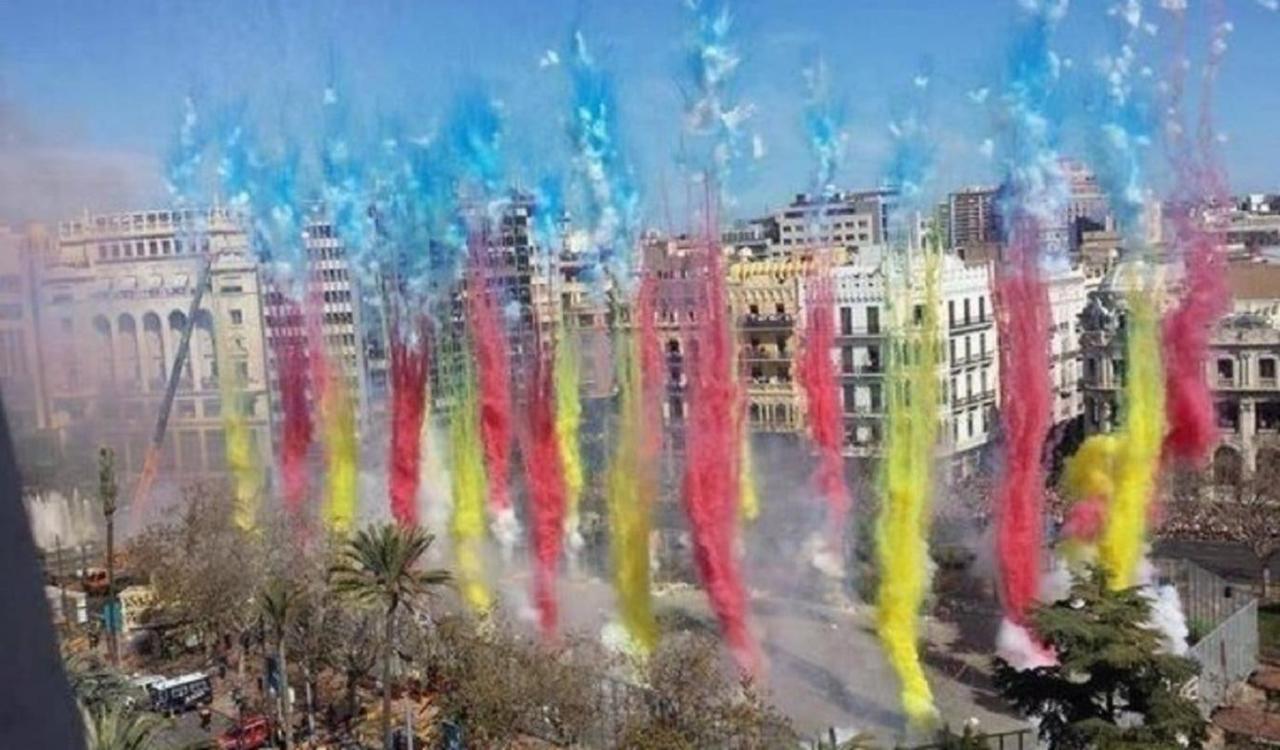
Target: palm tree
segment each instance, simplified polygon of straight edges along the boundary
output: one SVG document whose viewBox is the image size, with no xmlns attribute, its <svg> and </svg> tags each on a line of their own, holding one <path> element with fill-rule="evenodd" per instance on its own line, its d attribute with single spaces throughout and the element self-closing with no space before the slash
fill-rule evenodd
<svg viewBox="0 0 1280 750">
<path fill-rule="evenodd" d="M 382 706 L 381 731 L 386 749 L 391 749 L 391 667 L 395 630 L 396 616 L 401 608 L 411 611 L 435 589 L 452 583 L 452 574 L 444 569 L 415 570 L 436 537 L 415 526 L 406 528 L 391 524 L 379 525 L 372 525 L 360 531 L 344 545 L 337 562 L 330 570 L 333 590 L 362 604 L 380 607 L 385 614 L 382 650 Z"/>
<path fill-rule="evenodd" d="M 292 734 L 290 724 L 290 703 L 286 656 L 286 638 L 292 622 L 301 605 L 302 593 L 298 589 L 282 579 L 276 579 L 263 592 L 259 601 L 260 609 L 264 619 L 270 628 L 276 644 L 276 657 L 280 680 L 277 706 L 279 726 L 284 735 L 285 749 L 292 750 Z"/>
<path fill-rule="evenodd" d="M 144 750 L 151 747 L 154 736 L 162 723 L 157 717 L 151 714 L 134 712 L 122 707 L 100 706 L 92 710 L 81 705 L 80 709 L 84 725 L 87 750 Z"/>
</svg>

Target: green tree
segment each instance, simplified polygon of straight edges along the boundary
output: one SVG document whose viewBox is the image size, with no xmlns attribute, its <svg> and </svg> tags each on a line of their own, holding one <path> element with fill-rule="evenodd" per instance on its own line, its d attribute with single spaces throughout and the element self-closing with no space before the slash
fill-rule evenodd
<svg viewBox="0 0 1280 750">
<path fill-rule="evenodd" d="M 382 704 L 381 733 L 387 750 L 392 747 L 391 726 L 391 671 L 397 616 L 403 609 L 412 613 L 433 590 L 452 583 L 450 571 L 440 569 L 418 570 L 418 566 L 434 541 L 434 536 L 417 527 L 403 528 L 393 524 L 372 525 L 358 532 L 342 549 L 338 561 L 331 569 L 331 585 L 336 594 L 346 596 L 363 605 L 381 607 L 385 617 L 382 650 Z"/>
<path fill-rule="evenodd" d="M 276 661 L 279 676 L 277 706 L 278 724 L 284 735 L 285 750 L 292 750 L 291 712 L 287 664 L 287 641 L 298 611 L 302 608 L 302 594 L 294 585 L 283 579 L 274 579 L 259 596 L 259 606 L 263 619 L 269 630 L 275 645 Z"/>
<path fill-rule="evenodd" d="M 163 724 L 155 715 L 135 712 L 123 707 L 100 705 L 94 708 L 81 707 L 82 719 L 84 723 L 87 750 L 144 750 L 153 747 L 152 741 Z"/>
<path fill-rule="evenodd" d="M 1151 605 L 1138 589 L 1109 590 L 1103 571 L 1096 569 L 1074 580 L 1068 599 L 1034 609 L 1030 619 L 1031 629 L 1057 654 L 1057 665 L 1019 671 L 997 657 L 995 664 L 995 683 L 1005 697 L 1023 713 L 1038 720 L 1041 738 L 1054 750 L 1131 750 L 1202 746 L 1206 726 L 1194 703 L 1180 693 L 1197 672 L 1197 665 L 1189 659 L 1163 652 L 1161 635 L 1148 626 Z"/>
</svg>

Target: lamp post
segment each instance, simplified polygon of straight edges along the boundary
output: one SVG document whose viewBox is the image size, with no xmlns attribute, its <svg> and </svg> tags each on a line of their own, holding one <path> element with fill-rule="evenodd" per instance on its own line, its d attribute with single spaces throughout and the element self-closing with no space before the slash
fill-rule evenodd
<svg viewBox="0 0 1280 750">
<path fill-rule="evenodd" d="M 114 454 L 110 448 L 102 447 L 99 453 L 99 494 L 105 519 L 106 529 L 107 600 L 105 609 L 109 659 L 114 666 L 119 666 L 118 635 L 117 631 L 120 620 L 119 605 L 116 595 L 114 577 L 114 515 L 116 511 L 117 487 L 114 469 Z"/>
</svg>

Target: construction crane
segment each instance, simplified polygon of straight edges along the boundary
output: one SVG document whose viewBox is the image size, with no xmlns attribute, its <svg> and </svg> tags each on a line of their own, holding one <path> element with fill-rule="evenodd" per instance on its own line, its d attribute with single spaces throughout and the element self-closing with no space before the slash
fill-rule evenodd
<svg viewBox="0 0 1280 750">
<path fill-rule="evenodd" d="M 147 500 L 158 470 L 159 460 L 175 395 L 180 382 L 183 370 L 188 360 L 192 333 L 195 327 L 195 318 L 209 283 L 212 267 L 216 253 L 209 252 L 199 275 L 195 292 L 188 311 L 186 322 L 170 372 L 151 441 L 148 447 L 141 473 L 133 495 L 130 509 L 132 517 L 137 519 Z"/>
</svg>

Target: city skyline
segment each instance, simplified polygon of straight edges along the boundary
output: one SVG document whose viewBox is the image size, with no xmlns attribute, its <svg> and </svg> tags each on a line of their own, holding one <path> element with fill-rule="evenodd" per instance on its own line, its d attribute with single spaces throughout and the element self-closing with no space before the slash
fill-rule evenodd
<svg viewBox="0 0 1280 750">
<path fill-rule="evenodd" d="M 634 167 L 646 224 L 682 226 L 687 214 L 678 163 L 686 85 L 681 67 L 691 24 L 688 11 L 675 1 L 639 6 L 554 2 L 531 9 L 517 3 L 411 5 L 392 1 L 368 6 L 228 3 L 201 9 L 131 4 L 106 13 L 72 1 L 21 5 L 4 11 L 0 45 L 0 220 L 56 220 L 78 213 L 165 204 L 162 159 L 176 137 L 184 97 L 192 93 L 215 108 L 243 101 L 259 120 L 295 132 L 317 106 L 323 86 L 331 76 L 355 91 L 368 123 L 393 112 L 424 132 L 439 126 L 458 87 L 479 84 L 504 104 L 508 177 L 528 185 L 547 173 L 567 173 L 572 156 L 563 131 L 569 96 L 562 63 L 571 29 L 581 28 L 617 91 L 623 153 Z M 803 130 L 804 68 L 820 55 L 830 72 L 832 96 L 844 105 L 848 152 L 835 181 L 849 188 L 882 183 L 891 144 L 887 125 L 910 101 L 923 100 L 937 153 L 933 198 L 966 184 L 991 183 L 1000 176 L 984 142 L 995 135 L 985 103 L 998 89 L 1006 45 L 967 44 L 1000 35 L 1017 21 L 1018 3 L 964 3 L 922 12 L 917 4 L 811 2 L 804 8 L 753 2 L 733 5 L 734 35 L 742 61 L 734 94 L 756 107 L 748 132 L 763 147 L 732 191 L 731 218 L 758 214 L 812 185 L 814 168 Z M 1231 4 L 1232 31 L 1215 102 L 1226 170 L 1237 193 L 1273 189 L 1277 181 L 1262 155 L 1280 150 L 1280 135 L 1259 114 L 1280 109 L 1280 93 L 1255 83 L 1276 78 L 1280 62 L 1260 51 L 1280 23 L 1264 2 Z M 1118 46 L 1121 21 L 1108 15 L 1109 2 L 1072 4 L 1054 46 L 1080 80 L 1098 77 L 1093 63 Z M 1173 36 L 1158 2 L 1138 3 L 1157 31 L 1139 33 L 1138 61 L 1159 67 Z M 1193 51 L 1209 42 L 1199 3 L 1189 13 L 1188 45 Z M 482 53 L 475 36 L 503 23 L 502 45 Z M 1084 157 L 1080 132 L 1067 128 L 1061 148 L 1067 155 Z M 262 48 L 278 52 L 270 76 L 255 72 Z M 161 49 L 172 49 L 171 66 L 154 65 Z M 849 29 L 884 29 L 849 42 Z M 1158 174 L 1158 149 L 1148 159 Z"/>
</svg>

